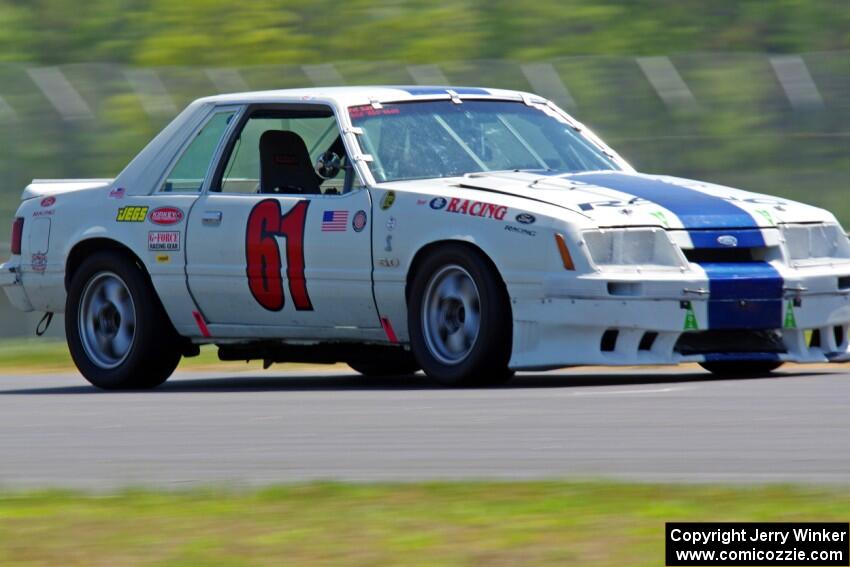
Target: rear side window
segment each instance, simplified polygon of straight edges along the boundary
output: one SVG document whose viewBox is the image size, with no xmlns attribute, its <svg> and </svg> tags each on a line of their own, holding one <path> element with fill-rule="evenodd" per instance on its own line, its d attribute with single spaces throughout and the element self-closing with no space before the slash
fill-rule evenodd
<svg viewBox="0 0 850 567">
<path fill-rule="evenodd" d="M 216 112 L 199 131 L 173 167 L 160 189 L 161 192 L 185 193 L 197 193 L 201 191 L 208 168 L 215 151 L 235 112 L 231 111 Z"/>
</svg>

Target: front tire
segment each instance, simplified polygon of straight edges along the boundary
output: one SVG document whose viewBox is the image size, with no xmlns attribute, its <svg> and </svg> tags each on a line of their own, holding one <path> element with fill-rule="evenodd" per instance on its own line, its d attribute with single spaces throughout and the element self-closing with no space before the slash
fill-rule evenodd
<svg viewBox="0 0 850 567">
<path fill-rule="evenodd" d="M 425 258 L 414 274 L 408 301 L 408 317 L 412 351 L 422 369 L 431 377 L 446 385 L 457 386 L 479 386 L 501 384 L 513 375 L 508 368 L 512 344 L 512 319 L 507 291 L 495 267 L 480 252 L 461 244 L 450 244 L 437 249 Z"/>
<path fill-rule="evenodd" d="M 84 261 L 71 278 L 66 305 L 66 334 L 71 355 L 77 367 L 86 379 L 95 386 L 106 390 L 148 389 L 160 385 L 172 374 L 181 358 L 179 337 L 167 317 L 142 268 L 125 255 L 114 251 L 96 252 Z"/>
<path fill-rule="evenodd" d="M 780 361 L 717 361 L 715 362 L 705 362 L 699 363 L 704 369 L 719 377 L 751 377 L 764 376 L 768 375 L 781 366 L 784 363 Z"/>
<path fill-rule="evenodd" d="M 352 369 L 365 376 L 373 377 L 404 376 L 415 374 L 420 368 L 418 364 L 411 353 L 407 352 L 401 353 L 388 353 L 379 360 L 367 361 L 350 361 L 347 363 Z"/>
</svg>

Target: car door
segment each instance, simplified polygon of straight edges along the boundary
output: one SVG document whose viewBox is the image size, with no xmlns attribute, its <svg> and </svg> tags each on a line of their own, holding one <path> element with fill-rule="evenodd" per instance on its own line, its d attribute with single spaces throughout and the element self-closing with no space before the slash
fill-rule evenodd
<svg viewBox="0 0 850 567">
<path fill-rule="evenodd" d="M 371 222 L 371 195 L 343 171 L 313 187 L 313 162 L 332 146 L 344 153 L 331 108 L 296 104 L 283 106 L 248 110 L 234 129 L 208 191 L 202 194 L 190 212 L 186 247 L 188 286 L 213 336 L 318 338 L 356 336 L 362 330 L 381 328 L 372 291 Z M 303 140 L 303 151 L 292 150 L 297 139 Z"/>
</svg>

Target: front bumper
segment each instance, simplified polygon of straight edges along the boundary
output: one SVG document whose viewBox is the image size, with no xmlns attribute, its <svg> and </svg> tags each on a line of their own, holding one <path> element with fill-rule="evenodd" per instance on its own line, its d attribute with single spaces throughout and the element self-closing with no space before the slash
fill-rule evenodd
<svg viewBox="0 0 850 567">
<path fill-rule="evenodd" d="M 3 264 L 0 264 L 0 286 L 6 294 L 11 304 L 16 308 L 22 311 L 29 312 L 34 310 L 32 305 L 25 291 L 21 277 L 20 264 L 11 260 Z"/>
<path fill-rule="evenodd" d="M 756 360 L 767 359 L 805 363 L 850 361 L 847 335 L 850 324 L 850 289 L 839 289 L 839 276 L 825 271 L 820 274 L 786 280 L 781 299 L 772 299 L 770 305 L 761 300 L 741 299 L 734 306 L 737 316 L 712 326 L 710 312 L 718 303 L 707 295 L 681 293 L 683 289 L 699 289 L 699 282 L 681 280 L 648 282 L 642 289 L 643 295 L 590 297 L 593 286 L 571 285 L 572 295 L 549 284 L 547 297 L 532 299 L 513 299 L 514 322 L 513 353 L 510 366 L 515 369 L 536 369 L 580 365 L 664 365 L 711 360 Z M 608 291 L 629 293 L 629 287 L 619 283 Z M 775 310 L 774 316 L 767 319 L 762 314 L 766 309 Z"/>
</svg>

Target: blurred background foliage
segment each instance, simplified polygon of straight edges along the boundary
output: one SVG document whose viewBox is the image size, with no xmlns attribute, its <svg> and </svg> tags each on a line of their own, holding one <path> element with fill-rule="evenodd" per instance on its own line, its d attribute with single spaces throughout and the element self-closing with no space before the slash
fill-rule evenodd
<svg viewBox="0 0 850 567">
<path fill-rule="evenodd" d="M 345 2 L 278 0 L 85 0 L 0 0 L 0 250 L 7 250 L 7 227 L 24 186 L 35 177 L 113 177 L 189 100 L 218 92 L 342 84 L 459 84 L 532 90 L 551 98 L 595 130 L 641 170 L 692 177 L 780 195 L 829 208 L 850 227 L 850 201 L 847 197 L 850 162 L 850 5 L 847 0 L 349 0 Z M 21 333 L 20 322 L 12 322 L 0 297 L 0 335 Z"/>
<path fill-rule="evenodd" d="M 850 38 L 850 11 L 846 0 L 530 0 L 349 0 L 345 2 L 281 0 L 179 0 L 88 0 L 82 3 L 65 0 L 0 0 L 0 61 L 55 65 L 94 61 L 136 65 L 209 65 L 300 64 L 351 59 L 400 60 L 407 63 L 486 59 L 533 60 L 576 55 L 638 55 L 714 51 L 781 52 L 793 53 L 843 49 Z"/>
</svg>

